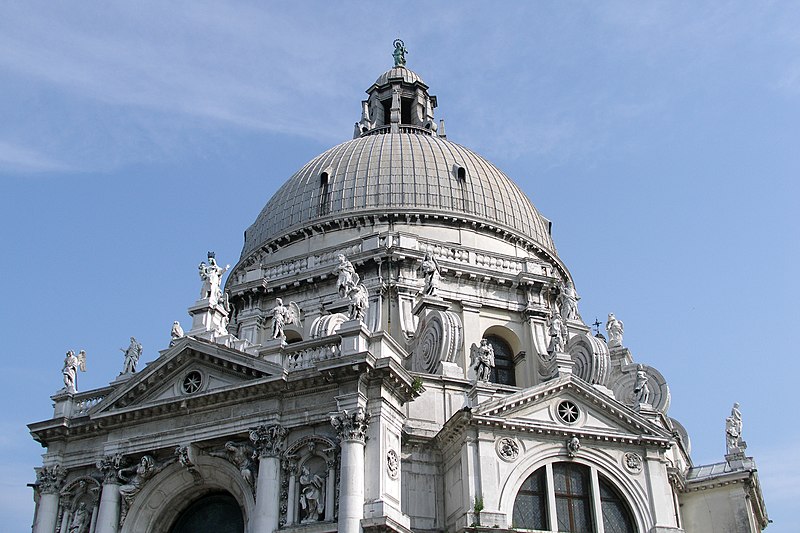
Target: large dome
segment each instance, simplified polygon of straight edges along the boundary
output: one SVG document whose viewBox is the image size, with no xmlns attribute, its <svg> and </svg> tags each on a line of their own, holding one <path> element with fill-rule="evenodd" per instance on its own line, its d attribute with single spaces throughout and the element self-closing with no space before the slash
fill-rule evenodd
<svg viewBox="0 0 800 533">
<path fill-rule="evenodd" d="M 246 230 L 242 258 L 277 238 L 308 226 L 340 218 L 370 215 L 404 214 L 449 217 L 485 225 L 521 236 L 555 255 L 555 249 L 549 233 L 549 222 L 542 217 L 522 191 L 502 172 L 482 157 L 454 142 L 421 132 L 371 134 L 338 145 L 311 160 L 285 183 L 267 203 L 252 226 Z"/>
</svg>

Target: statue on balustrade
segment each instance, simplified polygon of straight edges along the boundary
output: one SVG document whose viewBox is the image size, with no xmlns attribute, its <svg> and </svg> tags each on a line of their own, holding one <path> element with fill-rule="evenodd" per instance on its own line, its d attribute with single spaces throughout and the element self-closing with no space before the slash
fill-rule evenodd
<svg viewBox="0 0 800 533">
<path fill-rule="evenodd" d="M 69 350 L 66 354 L 62 371 L 63 379 L 66 392 L 71 393 L 77 392 L 77 374 L 78 370 L 86 372 L 86 355 L 84 350 L 81 350 L 77 356 L 73 350 Z"/>
<path fill-rule="evenodd" d="M 421 270 L 424 276 L 425 285 L 422 294 L 433 296 L 438 288 L 441 275 L 441 271 L 437 261 L 430 252 L 426 252 L 419 270 Z"/>
</svg>

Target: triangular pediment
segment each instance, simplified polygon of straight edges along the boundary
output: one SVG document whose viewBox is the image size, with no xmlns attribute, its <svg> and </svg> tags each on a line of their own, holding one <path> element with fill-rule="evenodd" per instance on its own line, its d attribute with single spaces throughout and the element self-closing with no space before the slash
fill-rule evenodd
<svg viewBox="0 0 800 533">
<path fill-rule="evenodd" d="M 281 366 L 258 359 L 251 355 L 210 342 L 185 336 L 172 347 L 162 352 L 159 358 L 151 362 L 127 379 L 118 378 L 113 391 L 89 411 L 89 416 L 96 417 L 121 411 L 127 411 L 167 404 L 235 390 L 256 383 L 283 378 L 285 372 Z"/>
<path fill-rule="evenodd" d="M 483 402 L 471 409 L 472 419 L 480 423 L 525 431 L 553 433 L 572 433 L 591 434 L 598 438 L 629 440 L 640 439 L 666 441 L 671 439 L 670 432 L 646 417 L 614 399 L 609 395 L 573 376 L 569 376 L 544 383 L 501 398 L 496 398 Z"/>
</svg>

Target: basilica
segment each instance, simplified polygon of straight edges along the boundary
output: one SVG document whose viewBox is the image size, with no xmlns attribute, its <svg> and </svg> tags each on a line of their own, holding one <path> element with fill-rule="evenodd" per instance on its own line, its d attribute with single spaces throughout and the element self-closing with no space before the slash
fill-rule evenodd
<svg viewBox="0 0 800 533">
<path fill-rule="evenodd" d="M 728 453 L 713 465 L 693 464 L 688 433 L 669 413 L 670 389 L 664 376 L 625 347 L 623 320 L 610 314 L 602 332 L 592 330 L 581 318 L 576 284 L 551 239 L 551 224 L 508 176 L 480 155 L 447 139 L 444 124 L 433 117 L 438 103 L 421 77 L 406 66 L 404 43 L 394 42 L 394 65 L 368 86 L 351 139 L 316 156 L 285 181 L 246 230 L 240 260 L 230 269 L 212 252 L 199 252 L 198 293 L 187 297 L 189 320 L 175 323 L 156 360 L 140 364 L 141 347 L 134 337 L 125 352 L 121 374 L 103 388 L 77 391 L 76 377 L 86 365 L 86 354 L 68 352 L 63 365 L 63 388 L 53 395 L 53 416 L 29 425 L 31 436 L 45 448 L 42 464 L 36 467 L 34 533 L 307 533 L 517 531 L 625 533 L 739 533 L 760 531 L 769 523 L 754 461 L 747 456 L 738 404 L 726 421 L 714 420 Z"/>
</svg>

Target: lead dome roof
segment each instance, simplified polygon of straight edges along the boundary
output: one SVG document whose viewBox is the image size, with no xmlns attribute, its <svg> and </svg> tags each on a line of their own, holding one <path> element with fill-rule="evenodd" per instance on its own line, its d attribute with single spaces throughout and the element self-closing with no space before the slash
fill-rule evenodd
<svg viewBox="0 0 800 533">
<path fill-rule="evenodd" d="M 442 215 L 490 226 L 522 236 L 555 255 L 555 248 L 549 233 L 549 222 L 542 217 L 527 197 L 511 179 L 481 156 L 466 148 L 443 138 L 407 127 L 400 134 L 377 131 L 333 147 L 310 161 L 284 183 L 268 202 L 251 227 L 246 230 L 242 259 L 275 239 L 306 227 L 345 217 L 396 214 Z M 463 168 L 463 178 L 459 176 L 459 167 Z"/>
</svg>

